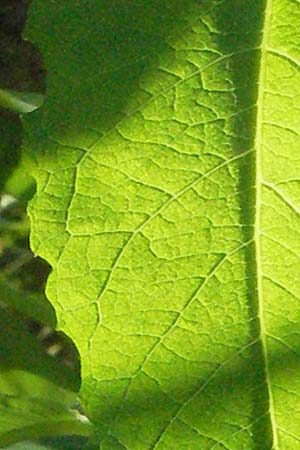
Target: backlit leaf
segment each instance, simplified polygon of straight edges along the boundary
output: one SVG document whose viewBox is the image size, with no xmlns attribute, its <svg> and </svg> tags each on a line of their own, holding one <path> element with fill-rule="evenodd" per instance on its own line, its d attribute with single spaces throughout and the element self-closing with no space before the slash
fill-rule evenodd
<svg viewBox="0 0 300 450">
<path fill-rule="evenodd" d="M 300 156 L 300 3 L 295 0 L 178 0 L 154 1 L 94 0 L 33 1 L 26 36 L 40 48 L 48 73 L 48 91 L 45 106 L 25 120 L 26 136 L 25 148 L 37 183 L 37 193 L 30 207 L 32 230 L 32 249 L 53 266 L 46 293 L 56 309 L 59 327 L 73 339 L 81 354 L 82 374 L 81 395 L 88 414 L 98 429 L 93 439 L 102 450 L 300 450 L 299 274 Z"/>
</svg>

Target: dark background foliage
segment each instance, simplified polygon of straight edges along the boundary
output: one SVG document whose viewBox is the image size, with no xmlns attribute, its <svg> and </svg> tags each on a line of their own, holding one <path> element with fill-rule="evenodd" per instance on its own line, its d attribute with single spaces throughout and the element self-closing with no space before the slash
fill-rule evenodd
<svg viewBox="0 0 300 450">
<path fill-rule="evenodd" d="M 34 294 L 39 299 L 46 301 L 44 297 L 45 283 L 50 269 L 47 263 L 33 255 L 29 247 L 29 225 L 26 213 L 26 206 L 35 189 L 34 181 L 30 178 L 22 164 L 22 156 L 21 149 L 23 128 L 19 115 L 4 109 L 0 107 L 0 255 L 0 272 L 3 279 L 14 289 L 24 296 Z M 39 51 L 29 42 L 22 40 L 22 34 L 26 21 L 27 13 L 31 0 L 1 0 L 0 7 L 0 89 L 7 89 L 23 92 L 46 92 L 46 74 Z M 48 353 L 56 357 L 58 362 L 68 366 L 79 373 L 79 362 L 75 348 L 64 335 L 56 333 L 50 326 L 46 327 L 35 320 L 31 320 L 23 318 L 25 327 L 41 341 Z M 19 315 L 16 311 L 12 313 Z"/>
</svg>

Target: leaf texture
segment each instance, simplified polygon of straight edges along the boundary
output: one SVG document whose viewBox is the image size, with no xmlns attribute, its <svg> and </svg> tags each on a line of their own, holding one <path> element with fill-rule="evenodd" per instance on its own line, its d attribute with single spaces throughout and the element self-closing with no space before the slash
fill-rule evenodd
<svg viewBox="0 0 300 450">
<path fill-rule="evenodd" d="M 294 450 L 300 448 L 299 311 L 300 117 L 300 4 L 297 0 L 156 1 L 93 0 L 66 2 L 34 0 L 27 25 L 27 37 L 40 47 L 48 72 L 48 95 L 43 108 L 24 119 L 26 131 L 25 147 L 37 185 L 37 193 L 30 207 L 33 250 L 50 262 L 53 268 L 46 291 L 56 310 L 59 327 L 75 341 L 81 355 L 82 373 L 81 395 L 88 414 L 98 428 L 93 440 L 101 450 Z"/>
</svg>

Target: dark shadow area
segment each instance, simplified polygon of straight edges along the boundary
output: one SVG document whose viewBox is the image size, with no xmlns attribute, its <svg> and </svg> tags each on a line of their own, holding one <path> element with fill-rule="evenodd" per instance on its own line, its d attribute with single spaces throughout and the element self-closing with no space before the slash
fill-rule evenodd
<svg viewBox="0 0 300 450">
<path fill-rule="evenodd" d="M 19 117 L 15 114 L 4 110 L 0 108 L 0 180 L 0 193 L 3 189 L 6 181 L 13 171 L 16 166 L 18 165 L 20 157 L 20 150 L 22 139 L 22 126 Z"/>
<path fill-rule="evenodd" d="M 166 42 L 166 37 L 178 32 L 188 24 L 190 0 L 166 0 L 158 2 L 151 0 L 128 1 L 124 0 L 91 0 L 83 5 L 80 1 L 72 2 L 71 10 L 65 3 L 48 3 L 46 16 L 43 2 L 37 2 L 32 9 L 34 15 L 29 22 L 29 29 L 39 44 L 48 72 L 47 82 L 48 94 L 43 110 L 41 127 L 41 117 L 37 114 L 36 130 L 39 122 L 41 130 L 37 130 L 39 138 L 44 142 L 48 137 L 76 147 L 79 145 L 78 135 L 100 136 L 115 126 L 126 114 L 145 102 L 153 95 L 149 91 L 141 91 L 143 74 L 160 61 L 162 56 L 168 54 L 172 57 L 174 51 Z M 45 146 L 41 145 L 39 150 L 44 151 Z M 44 26 L 38 27 L 39 22 Z"/>
<path fill-rule="evenodd" d="M 233 122 L 232 144 L 236 154 L 254 150 L 239 161 L 239 185 L 241 224 L 243 224 L 244 242 L 250 241 L 254 237 L 256 181 L 256 153 L 255 144 L 258 89 L 259 88 L 260 48 L 264 23 L 265 0 L 256 0 L 250 2 L 246 0 L 228 0 L 219 6 L 217 20 L 219 29 L 224 31 L 224 34 L 219 36 L 218 43 L 223 54 L 233 54 L 228 60 L 228 68 L 235 92 L 237 114 Z M 248 296 L 249 312 L 252 328 L 253 339 L 257 339 L 261 332 L 261 326 L 259 318 L 259 306 L 258 302 L 256 252 L 254 242 L 246 248 Z M 269 400 L 266 379 L 265 364 L 262 345 L 259 340 L 253 359 L 261 369 L 257 377 L 257 382 L 261 387 L 258 392 L 253 391 L 253 417 L 260 417 L 269 409 Z M 272 436 L 270 418 L 268 414 L 263 422 L 254 423 L 252 429 L 255 442 L 255 450 L 260 450 L 265 447 L 268 441 L 271 448 Z M 249 370 L 254 371 L 253 367 Z"/>
<path fill-rule="evenodd" d="M 25 24 L 27 13 L 28 7 L 32 0 L 2 0 L 0 7 L 0 14 L 1 34 L 3 33 L 7 35 L 14 36 L 19 39 Z"/>
<path fill-rule="evenodd" d="M 0 89 L 8 89 L 27 92 L 28 91 L 45 92 L 45 73 L 39 53 L 31 43 L 22 40 L 21 35 L 26 19 L 27 9 L 31 0 L 1 0 L 0 11 Z M 5 182 L 18 165 L 20 158 L 20 148 L 22 141 L 22 125 L 18 114 L 0 108 L 0 191 L 3 189 Z"/>
<path fill-rule="evenodd" d="M 87 440 L 85 437 L 77 436 L 64 436 L 62 437 L 61 437 L 45 439 L 40 440 L 41 443 L 47 446 L 49 446 L 49 450 L 53 449 L 58 450 L 81 450 L 85 448 L 86 448 L 85 445 Z"/>
<path fill-rule="evenodd" d="M 1 38 L 0 45 L 0 89 L 12 89 L 20 91 L 32 91 L 45 92 L 45 71 L 40 54 L 36 48 L 29 42 L 23 40 L 21 36 L 25 25 L 27 14 L 27 10 L 31 1 L 29 0 L 2 0 L 0 7 L 0 34 Z"/>
</svg>

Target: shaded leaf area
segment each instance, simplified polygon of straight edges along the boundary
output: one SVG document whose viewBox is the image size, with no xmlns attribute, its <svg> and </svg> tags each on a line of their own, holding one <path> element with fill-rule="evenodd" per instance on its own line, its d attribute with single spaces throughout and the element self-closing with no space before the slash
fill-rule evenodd
<svg viewBox="0 0 300 450">
<path fill-rule="evenodd" d="M 2 450 L 81 450 L 85 444 L 86 438 L 78 436 L 64 436 L 57 438 L 49 438 L 41 440 L 38 442 L 31 441 L 19 443 L 6 447 Z"/>
<path fill-rule="evenodd" d="M 43 108 L 24 120 L 26 131 L 26 148 L 32 172 L 37 181 L 37 193 L 30 206 L 33 250 L 53 266 L 46 290 L 57 312 L 58 326 L 74 340 L 81 356 L 82 372 L 81 396 L 88 415 L 98 428 L 90 444 L 105 450 L 171 450 L 175 448 L 214 450 L 287 450 L 299 448 L 299 351 L 296 340 L 299 332 L 298 287 L 294 282 L 299 272 L 299 110 L 293 98 L 299 96 L 299 29 L 299 4 L 291 0 L 257 1 L 143 1 L 101 0 L 52 2 L 46 6 L 42 0 L 35 0 L 30 11 L 27 36 L 39 45 L 47 67 L 48 98 Z"/>
<path fill-rule="evenodd" d="M 0 188 L 2 191 L 6 181 L 18 163 L 20 158 L 20 147 L 22 138 L 21 133 L 21 126 L 20 119 L 12 114 L 0 110 L 0 133 L 1 137 L 0 150 Z"/>
</svg>

